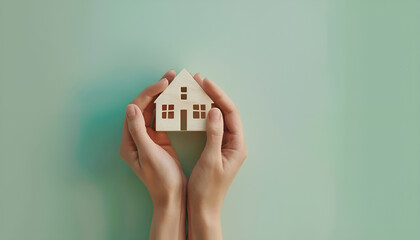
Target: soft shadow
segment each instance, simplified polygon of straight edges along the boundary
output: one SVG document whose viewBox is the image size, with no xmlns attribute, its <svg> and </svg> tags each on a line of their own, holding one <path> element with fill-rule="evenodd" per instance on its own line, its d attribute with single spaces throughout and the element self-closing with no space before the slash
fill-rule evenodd
<svg viewBox="0 0 420 240">
<path fill-rule="evenodd" d="M 113 74 L 96 81 L 92 81 L 77 93 L 72 101 L 73 107 L 79 119 L 79 127 L 75 153 L 77 161 L 74 177 L 83 176 L 76 181 L 85 180 L 78 184 L 93 184 L 99 193 L 103 211 L 102 215 L 105 216 L 104 236 L 108 239 L 147 239 L 152 215 L 152 205 L 148 191 L 145 187 L 118 154 L 125 111 L 125 106 L 146 87 L 158 79 L 161 74 L 156 72 L 139 71 L 131 74 Z"/>
<path fill-rule="evenodd" d="M 172 145 L 173 145 L 182 164 L 185 173 L 189 179 L 189 177 L 194 166 L 196 162 L 199 158 L 205 145 L 206 139 L 205 132 L 172 132 L 168 134 L 171 140 Z"/>
</svg>

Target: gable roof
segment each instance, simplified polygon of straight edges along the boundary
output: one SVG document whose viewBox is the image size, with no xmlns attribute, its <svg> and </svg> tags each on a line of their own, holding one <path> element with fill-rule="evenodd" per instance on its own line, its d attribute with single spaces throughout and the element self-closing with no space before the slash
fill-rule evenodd
<svg viewBox="0 0 420 240">
<path fill-rule="evenodd" d="M 201 87 L 186 69 L 184 69 L 179 73 L 178 73 L 174 79 L 169 85 L 157 98 L 154 102 L 168 102 L 168 103 L 176 101 L 180 101 L 180 93 L 181 95 L 180 88 L 183 87 L 187 87 L 187 102 L 202 103 L 213 103 L 212 99 L 207 95 Z"/>
</svg>

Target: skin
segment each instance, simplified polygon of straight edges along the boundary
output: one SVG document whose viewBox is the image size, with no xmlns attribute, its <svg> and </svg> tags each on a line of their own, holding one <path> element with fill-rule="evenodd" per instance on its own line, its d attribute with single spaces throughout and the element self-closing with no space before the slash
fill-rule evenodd
<svg viewBox="0 0 420 240">
<path fill-rule="evenodd" d="M 189 239 L 198 239 L 202 240 L 211 239 L 222 239 L 221 218 L 221 210 L 223 201 L 227 191 L 239 169 L 247 156 L 247 151 L 245 143 L 243 129 L 237 108 L 231 99 L 214 83 L 206 78 L 203 81 L 199 73 L 194 76 L 195 79 L 219 108 L 214 108 L 210 110 L 206 124 L 207 140 L 205 147 L 191 174 L 188 184 L 188 199 Z"/>
<path fill-rule="evenodd" d="M 160 81 L 149 86 L 142 92 L 127 106 L 120 151 L 120 155 L 147 187 L 153 202 L 153 216 L 150 233 L 150 239 L 177 239 L 185 239 L 186 207 L 188 210 L 189 228 L 188 239 L 222 239 L 221 220 L 221 210 L 223 201 L 227 191 L 235 176 L 247 155 L 242 125 L 237 108 L 230 98 L 215 84 L 207 78 L 203 80 L 199 72 L 193 77 L 219 108 L 214 108 L 209 111 L 206 127 L 207 135 L 206 145 L 192 172 L 188 184 L 180 163 L 166 133 L 154 131 L 150 126 L 153 118 L 154 101 L 159 94 L 163 92 L 176 75 L 175 71 L 171 70 L 164 75 Z"/>
<path fill-rule="evenodd" d="M 124 123 L 120 151 L 120 155 L 146 186 L 150 194 L 153 204 L 153 216 L 150 231 L 150 235 L 149 239 L 185 239 L 186 211 L 186 186 L 187 180 L 180 163 L 172 146 L 168 136 L 165 132 L 156 132 L 151 128 L 151 124 L 153 117 L 154 101 L 159 94 L 166 89 L 166 88 L 176 75 L 175 71 L 171 70 L 164 75 L 160 81 L 149 86 L 136 97 L 126 108 L 126 115 Z"/>
</svg>

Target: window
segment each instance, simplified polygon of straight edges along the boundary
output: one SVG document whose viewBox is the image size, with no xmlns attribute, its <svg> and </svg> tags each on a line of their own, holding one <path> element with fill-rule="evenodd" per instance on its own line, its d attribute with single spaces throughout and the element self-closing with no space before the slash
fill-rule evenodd
<svg viewBox="0 0 420 240">
<path fill-rule="evenodd" d="M 162 119 L 173 119 L 174 117 L 174 105 L 172 104 L 163 104 L 162 107 Z"/>
<path fill-rule="evenodd" d="M 181 89 L 181 97 L 180 95 L 181 99 L 182 100 L 187 100 L 187 87 L 181 87 L 180 91 Z"/>
<path fill-rule="evenodd" d="M 193 119 L 206 119 L 206 105 L 204 104 L 198 105 L 200 104 L 194 104 L 193 107 Z"/>
</svg>

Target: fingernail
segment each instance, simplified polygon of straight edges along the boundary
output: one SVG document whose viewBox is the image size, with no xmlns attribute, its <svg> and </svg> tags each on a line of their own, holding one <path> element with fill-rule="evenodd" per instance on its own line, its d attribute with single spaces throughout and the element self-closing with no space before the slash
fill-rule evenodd
<svg viewBox="0 0 420 240">
<path fill-rule="evenodd" d="M 165 78 L 163 78 L 158 81 L 161 81 L 168 80 Z"/>
<path fill-rule="evenodd" d="M 214 109 L 216 110 L 211 110 L 209 113 L 209 118 L 211 121 L 215 121 L 220 119 L 221 115 L 221 114 L 220 110 L 218 110 Z"/>
<path fill-rule="evenodd" d="M 135 119 L 133 118 L 136 116 L 136 112 L 135 107 L 131 104 L 127 106 L 126 109 L 126 113 L 129 120 Z"/>
</svg>

